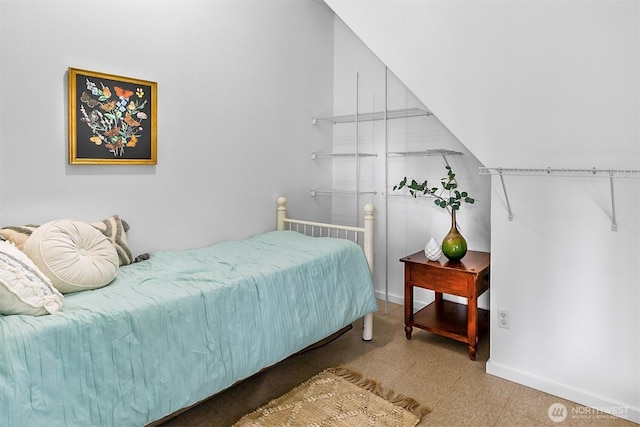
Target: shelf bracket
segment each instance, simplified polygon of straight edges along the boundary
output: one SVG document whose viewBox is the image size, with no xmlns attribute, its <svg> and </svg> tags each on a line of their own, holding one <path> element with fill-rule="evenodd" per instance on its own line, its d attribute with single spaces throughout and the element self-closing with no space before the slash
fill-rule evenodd
<svg viewBox="0 0 640 427">
<path fill-rule="evenodd" d="M 504 178 L 502 168 L 498 168 L 498 171 L 503 190 L 508 212 L 508 220 L 511 221 L 513 220 L 513 216 L 510 205 L 504 180 Z"/>
<path fill-rule="evenodd" d="M 614 231 L 618 231 L 616 217 L 615 205 L 614 186 L 614 182 L 613 171 L 610 171 L 610 177 L 609 175 L 610 185 L 611 198 L 612 210 L 612 216 L 611 221 L 612 219 L 611 230 Z"/>
</svg>

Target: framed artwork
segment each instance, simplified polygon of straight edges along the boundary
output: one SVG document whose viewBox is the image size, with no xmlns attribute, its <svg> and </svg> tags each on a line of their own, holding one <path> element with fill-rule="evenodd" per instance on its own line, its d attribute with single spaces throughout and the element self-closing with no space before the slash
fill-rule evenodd
<svg viewBox="0 0 640 427">
<path fill-rule="evenodd" d="M 69 164 L 110 164 L 153 165 L 157 164 L 157 83 L 149 81 L 91 71 L 68 68 L 69 146 Z"/>
</svg>

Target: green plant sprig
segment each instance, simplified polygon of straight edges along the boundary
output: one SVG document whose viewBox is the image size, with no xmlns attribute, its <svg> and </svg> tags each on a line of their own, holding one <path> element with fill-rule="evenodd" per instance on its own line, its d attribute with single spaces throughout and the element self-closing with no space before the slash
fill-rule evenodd
<svg viewBox="0 0 640 427">
<path fill-rule="evenodd" d="M 435 197 L 434 204 L 442 208 L 449 207 L 454 210 L 459 210 L 462 202 L 473 204 L 476 199 L 469 197 L 468 193 L 457 189 L 457 183 L 455 179 L 455 174 L 450 166 L 446 166 L 448 178 L 441 178 L 441 187 L 429 187 L 427 180 L 422 183 L 418 183 L 414 178 L 408 185 L 406 177 L 398 184 L 393 187 L 394 191 L 399 190 L 406 187 L 411 195 L 415 198 L 420 194 Z M 443 196 L 446 190 L 449 194 L 449 197 Z"/>
</svg>

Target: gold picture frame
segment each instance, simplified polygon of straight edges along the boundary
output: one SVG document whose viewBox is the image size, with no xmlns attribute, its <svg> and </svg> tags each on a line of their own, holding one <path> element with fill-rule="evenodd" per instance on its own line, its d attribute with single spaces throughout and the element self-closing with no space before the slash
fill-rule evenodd
<svg viewBox="0 0 640 427">
<path fill-rule="evenodd" d="M 150 165 L 157 165 L 157 86 L 156 82 L 79 69 L 69 67 L 68 72 L 69 143 L 69 164 Z"/>
</svg>

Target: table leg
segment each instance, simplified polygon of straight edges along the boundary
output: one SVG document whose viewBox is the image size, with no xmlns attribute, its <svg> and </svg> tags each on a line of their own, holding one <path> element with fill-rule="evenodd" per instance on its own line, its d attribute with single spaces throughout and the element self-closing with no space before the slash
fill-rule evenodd
<svg viewBox="0 0 640 427">
<path fill-rule="evenodd" d="M 477 346 L 478 345 L 469 345 L 468 348 L 468 352 L 470 360 L 474 361 L 476 360 Z"/>
<path fill-rule="evenodd" d="M 405 268 L 404 275 L 405 279 L 404 288 L 404 300 L 405 334 L 407 339 L 411 339 L 413 318 L 413 303 L 414 293 L 413 286 L 409 282 L 410 274 L 410 270 L 408 264 L 409 263 L 405 263 Z"/>
<path fill-rule="evenodd" d="M 405 333 L 406 339 L 411 339 L 412 330 L 412 326 L 409 326 L 405 325 L 404 330 L 405 328 Z"/>
<path fill-rule="evenodd" d="M 468 348 L 469 356 L 471 360 L 475 360 L 476 357 L 478 337 L 478 320 L 477 297 L 474 292 L 468 297 L 467 316 L 467 335 L 469 347 Z"/>
</svg>

